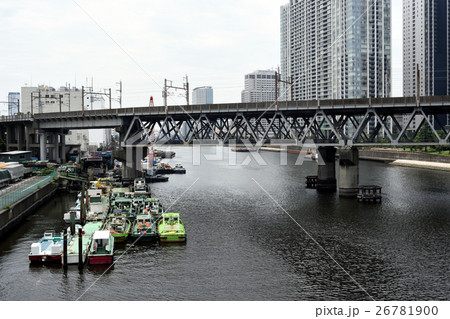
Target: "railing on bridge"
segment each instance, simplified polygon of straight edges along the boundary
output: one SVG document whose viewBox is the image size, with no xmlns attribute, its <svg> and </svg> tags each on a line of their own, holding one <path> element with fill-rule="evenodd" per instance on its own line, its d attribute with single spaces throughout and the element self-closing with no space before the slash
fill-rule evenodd
<svg viewBox="0 0 450 319">
<path fill-rule="evenodd" d="M 0 118 L 0 122 L 18 122 L 29 121 L 33 121 L 34 117 L 30 114 L 16 114 L 18 115 L 14 115 L 8 116 L 2 115 Z"/>
<path fill-rule="evenodd" d="M 288 101 L 248 103 L 235 103 L 215 104 L 193 105 L 172 105 L 167 107 L 167 115 L 185 114 L 216 113 L 253 112 L 299 110 L 316 110 L 320 109 L 324 110 L 328 109 L 337 110 L 348 109 L 350 110 L 359 109 L 363 110 L 369 107 L 374 108 L 408 108 L 415 107 L 418 103 L 416 97 L 395 97 L 391 98 L 371 98 L 349 99 L 312 100 L 300 101 Z M 145 115 L 152 116 L 162 116 L 166 115 L 166 108 L 162 106 L 156 107 L 132 107 L 116 109 L 91 110 L 55 113 L 34 114 L 34 118 L 38 120 L 48 120 L 74 118 L 90 118 L 111 116 L 116 117 Z M 450 96 L 427 96 L 420 98 L 420 105 L 423 107 L 450 105 Z M 30 115 L 24 115 L 30 117 Z"/>
</svg>

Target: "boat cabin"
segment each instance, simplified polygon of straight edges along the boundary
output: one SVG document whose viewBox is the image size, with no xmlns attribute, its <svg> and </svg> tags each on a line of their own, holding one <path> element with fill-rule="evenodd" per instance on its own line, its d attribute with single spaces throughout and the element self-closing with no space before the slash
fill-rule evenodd
<svg viewBox="0 0 450 319">
<path fill-rule="evenodd" d="M 108 231 L 96 231 L 93 236 L 93 244 L 92 242 L 94 254 L 95 253 L 99 253 L 98 254 L 111 252 L 111 239 L 110 232 Z"/>
<path fill-rule="evenodd" d="M 150 227 L 152 223 L 152 219 L 150 215 L 138 215 L 136 218 L 136 222 L 138 226 L 138 228 L 146 227 Z"/>
<path fill-rule="evenodd" d="M 88 192 L 88 196 L 91 203 L 101 203 L 102 201 L 102 190 L 100 189 L 89 189 Z"/>
<path fill-rule="evenodd" d="M 173 225 L 180 224 L 181 220 L 179 218 L 179 214 L 177 213 L 167 213 L 163 215 L 163 224 Z"/>
<path fill-rule="evenodd" d="M 118 209 L 127 210 L 129 210 L 132 205 L 132 199 L 130 198 L 116 198 L 114 201 L 114 207 Z"/>
<path fill-rule="evenodd" d="M 137 191 L 146 191 L 146 184 L 145 179 L 141 178 L 134 180 L 134 190 Z"/>
</svg>

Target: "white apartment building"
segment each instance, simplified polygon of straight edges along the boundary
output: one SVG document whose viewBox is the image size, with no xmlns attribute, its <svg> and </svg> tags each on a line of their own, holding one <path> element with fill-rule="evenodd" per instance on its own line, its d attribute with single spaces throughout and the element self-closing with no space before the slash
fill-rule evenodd
<svg viewBox="0 0 450 319">
<path fill-rule="evenodd" d="M 52 87 L 41 85 L 37 87 L 21 87 L 21 104 L 20 108 L 22 113 L 26 114 L 51 113 L 57 112 L 82 111 L 82 91 L 74 87 L 61 87 L 57 90 Z M 89 144 L 89 135 L 87 130 L 71 130 L 65 137 L 65 145 L 80 145 L 81 152 L 87 152 Z M 85 99 L 85 105 L 88 105 L 90 99 Z"/>
<path fill-rule="evenodd" d="M 276 97 L 275 93 L 276 79 L 275 71 L 271 70 L 259 70 L 245 75 L 245 85 L 244 89 L 241 94 L 241 102 L 245 103 L 254 102 L 260 102 L 275 101 Z"/>
<path fill-rule="evenodd" d="M 450 0 L 433 1 L 431 0 L 403 0 L 403 86 L 404 96 L 416 96 L 417 92 L 417 66 L 419 67 L 420 73 L 420 95 L 424 96 L 441 95 L 450 95 L 450 20 Z"/>
<path fill-rule="evenodd" d="M 388 97 L 391 92 L 391 71 L 390 0 L 361 1 L 357 0 L 322 0 L 312 1 L 292 0 L 287 4 L 281 7 L 280 15 L 281 45 L 281 76 L 291 76 L 294 88 L 294 100 L 325 99 L 338 98 Z"/>
<path fill-rule="evenodd" d="M 422 96 L 437 96 L 450 94 L 450 0 L 442 0 L 438 1 L 428 0 L 403 0 L 403 92 L 404 96 L 416 96 L 418 92 Z M 416 131 L 418 125 L 422 121 L 422 117 L 417 116 L 409 128 Z M 449 120 L 446 115 L 438 116 L 440 122 L 444 125 L 450 125 Z M 420 72 L 420 81 L 418 84 L 417 68 Z M 436 122 L 435 129 L 441 129 Z M 403 117 L 403 122 L 407 121 L 407 117 Z M 416 91 L 419 86 L 419 92 Z"/>
<path fill-rule="evenodd" d="M 281 78 L 291 76 L 293 84 L 293 100 L 336 99 L 379 97 L 388 97 L 391 93 L 391 61 L 390 0 L 361 1 L 357 0 L 320 0 L 315 1 L 293 0 L 280 8 L 280 34 Z M 373 120 L 367 127 L 368 131 L 372 130 L 376 124 Z M 346 127 L 348 133 L 353 134 L 353 128 Z M 283 91 L 287 86 L 282 84 Z"/>
</svg>

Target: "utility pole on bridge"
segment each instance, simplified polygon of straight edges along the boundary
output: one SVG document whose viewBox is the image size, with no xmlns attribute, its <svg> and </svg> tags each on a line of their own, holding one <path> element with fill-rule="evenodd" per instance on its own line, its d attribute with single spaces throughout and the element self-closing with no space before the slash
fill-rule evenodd
<svg viewBox="0 0 450 319">
<path fill-rule="evenodd" d="M 275 74 L 275 100 L 277 110 L 278 108 L 278 92 L 279 86 L 278 88 L 278 83 L 281 83 L 288 84 L 290 89 L 291 101 L 293 101 L 293 85 L 292 78 L 288 76 L 288 80 L 281 80 L 281 78 L 279 72 L 276 71 Z M 285 95 L 288 92 L 284 92 Z M 286 98 L 285 100 L 287 100 Z"/>
<path fill-rule="evenodd" d="M 187 76 L 182 79 L 186 82 L 183 83 L 183 87 L 177 87 L 172 85 L 172 81 L 170 80 L 165 79 L 164 82 L 164 89 L 162 93 L 164 100 L 164 105 L 166 113 L 167 114 L 168 107 L 167 102 L 167 98 L 169 94 L 169 89 L 173 89 L 178 90 L 178 89 L 186 91 L 185 96 L 187 105 L 189 105 L 189 87 L 188 76 L 186 75 Z M 170 84 L 167 83 L 171 82 L 170 83 Z"/>
</svg>

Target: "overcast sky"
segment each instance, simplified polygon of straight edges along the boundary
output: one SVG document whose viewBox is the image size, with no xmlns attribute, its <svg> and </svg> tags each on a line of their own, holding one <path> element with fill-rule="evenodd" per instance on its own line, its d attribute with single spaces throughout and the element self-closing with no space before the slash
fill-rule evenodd
<svg viewBox="0 0 450 319">
<path fill-rule="evenodd" d="M 94 89 L 112 88 L 114 96 L 118 81 L 123 81 L 123 106 L 147 106 L 150 96 L 154 97 L 155 105 L 163 105 L 161 93 L 165 78 L 173 81 L 173 85 L 182 86 L 184 77 L 188 74 L 191 91 L 195 87 L 207 85 L 214 87 L 214 103 L 240 102 L 240 94 L 244 84 L 244 75 L 255 70 L 276 68 L 280 63 L 280 6 L 288 2 L 287 0 L 178 0 L 166 1 L 144 0 L 113 1 L 109 0 L 33 0 L 0 0 L 0 57 L 0 101 L 7 101 L 8 92 L 19 91 L 22 86 L 43 84 L 57 88 L 67 84 L 78 87 L 90 85 L 93 77 Z M 400 96 L 402 89 L 402 54 L 401 50 L 402 32 L 402 0 L 392 0 L 393 96 Z M 185 103 L 179 90 L 169 100 L 169 104 Z"/>
</svg>

